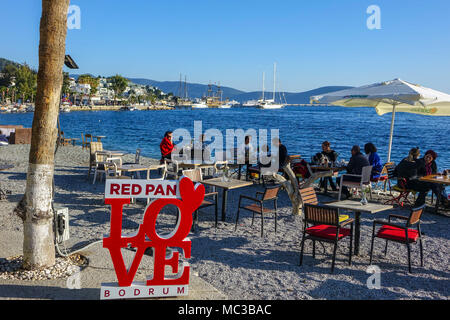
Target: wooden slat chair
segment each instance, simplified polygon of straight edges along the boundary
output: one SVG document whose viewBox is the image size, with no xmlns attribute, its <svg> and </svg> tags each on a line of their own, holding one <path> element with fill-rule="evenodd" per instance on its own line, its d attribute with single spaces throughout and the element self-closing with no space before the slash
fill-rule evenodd
<svg viewBox="0 0 450 320">
<path fill-rule="evenodd" d="M 388 242 L 392 241 L 405 244 L 407 248 L 407 252 L 409 273 L 412 273 L 411 264 L 411 252 L 410 243 L 416 243 L 419 239 L 421 265 L 423 268 L 423 247 L 420 226 L 420 219 L 426 205 L 420 207 L 411 209 L 409 217 L 393 214 L 389 215 L 388 222 L 380 220 L 375 220 L 373 223 L 373 227 L 370 256 L 370 265 L 372 263 L 374 240 L 376 238 L 386 239 L 385 253 L 384 251 L 385 257 L 387 254 Z M 405 221 L 406 223 L 402 225 L 392 223 L 390 218 L 396 218 Z M 376 226 L 381 224 L 381 228 L 375 234 Z M 410 228 L 416 224 L 416 229 L 412 229 Z"/>
<path fill-rule="evenodd" d="M 316 205 L 320 205 L 314 187 L 309 187 L 307 188 L 299 189 L 300 195 L 303 205 L 308 204 Z M 349 218 L 349 215 L 344 214 L 340 214 L 339 217 L 339 222 L 343 222 Z"/>
<path fill-rule="evenodd" d="M 98 151 L 103 151 L 103 146 L 101 142 L 92 142 L 88 145 L 90 145 L 90 157 L 89 164 L 88 177 L 89 179 L 92 168 L 94 168 L 96 163 L 96 157 L 95 153 Z"/>
<path fill-rule="evenodd" d="M 85 136 L 82 132 L 81 137 L 82 145 L 82 149 L 88 149 L 90 145 L 90 142 L 85 139 Z"/>
<path fill-rule="evenodd" d="M 376 178 L 371 178 L 370 181 L 375 184 L 375 187 L 371 189 L 381 191 L 381 188 L 378 188 L 380 184 L 383 184 L 385 187 L 389 180 L 388 169 L 388 167 L 392 167 L 393 163 L 394 162 L 387 162 L 383 167 L 380 173 L 380 176 Z M 383 188 L 384 190 L 385 192 L 385 188 Z"/>
<path fill-rule="evenodd" d="M 386 163 L 383 169 L 383 170 L 386 169 L 387 173 L 387 178 L 384 182 L 384 191 L 386 191 L 387 187 L 388 185 L 389 187 L 390 194 L 392 194 L 391 189 L 391 180 L 395 180 L 396 179 L 394 174 L 395 168 L 395 163 L 393 162 L 390 162 Z"/>
<path fill-rule="evenodd" d="M 339 222 L 339 211 L 335 208 L 325 207 L 317 205 L 307 204 L 304 205 L 304 210 L 305 214 L 303 234 L 301 243 L 300 262 L 299 264 L 302 265 L 303 260 L 304 244 L 306 240 L 313 240 L 313 258 L 315 258 L 315 241 L 333 243 L 334 245 L 333 255 L 332 259 L 331 272 L 333 272 L 334 268 L 337 248 L 339 241 L 350 235 L 349 250 L 349 255 L 348 262 L 351 266 L 353 235 L 353 225 L 354 219 L 348 219 L 343 222 Z M 350 224 L 350 229 L 344 227 Z"/>
<path fill-rule="evenodd" d="M 195 211 L 194 216 L 193 230 L 195 231 L 196 224 L 198 227 L 198 212 L 203 209 L 209 207 L 214 206 L 215 210 L 215 226 L 217 229 L 218 221 L 218 192 L 209 192 L 204 195 L 205 198 L 213 198 L 213 203 L 212 201 L 204 200 L 203 201 L 199 208 Z M 201 168 L 189 170 L 182 170 L 182 175 L 187 177 L 192 180 L 194 184 L 203 180 Z"/>
<path fill-rule="evenodd" d="M 278 194 L 282 186 L 276 185 L 277 186 L 266 187 L 264 192 L 256 192 L 256 197 L 251 197 L 244 195 L 240 195 L 237 214 L 236 218 L 235 231 L 237 230 L 238 221 L 239 219 L 240 209 L 251 211 L 253 213 L 252 220 L 252 227 L 254 221 L 255 213 L 260 214 L 261 216 L 261 237 L 263 236 L 264 230 L 264 214 L 274 213 L 275 219 L 275 233 L 277 230 L 277 204 Z M 264 203 L 269 201 L 273 203 L 274 208 L 270 208 L 264 207 Z M 253 202 L 252 204 L 244 206 L 242 204 L 243 199 Z M 257 198 L 261 195 L 261 199 Z"/>
<path fill-rule="evenodd" d="M 91 143 L 93 142 L 93 138 L 92 134 L 85 134 L 85 141 L 87 144 L 87 146 L 90 146 L 90 142 Z"/>
<path fill-rule="evenodd" d="M 59 139 L 60 145 L 64 146 L 71 145 L 69 144 L 73 141 L 72 140 L 71 138 L 66 138 L 64 132 L 62 131 L 60 131 L 60 134 Z"/>
</svg>

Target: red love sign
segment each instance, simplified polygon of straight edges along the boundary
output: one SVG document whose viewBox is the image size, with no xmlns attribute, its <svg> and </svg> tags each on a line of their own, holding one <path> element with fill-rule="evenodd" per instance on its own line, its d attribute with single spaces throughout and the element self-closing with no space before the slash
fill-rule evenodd
<svg viewBox="0 0 450 320">
<path fill-rule="evenodd" d="M 191 230 L 193 219 L 193 214 L 199 207 L 203 201 L 205 192 L 204 186 L 199 184 L 195 187 L 191 180 L 185 177 L 179 183 L 179 190 L 181 199 L 155 199 L 145 210 L 143 222 L 139 227 L 137 234 L 131 237 L 122 237 L 122 220 L 123 206 L 130 203 L 130 198 L 106 198 L 105 203 L 111 205 L 111 229 L 109 237 L 103 238 L 103 247 L 108 249 L 110 253 L 118 280 L 119 286 L 126 287 L 131 285 L 143 256 L 146 249 L 152 246 L 154 254 L 154 270 L 152 279 L 147 280 L 147 285 L 181 285 L 188 284 L 189 280 L 190 267 L 185 265 L 181 277 L 174 279 L 165 279 L 164 274 L 165 266 L 170 266 L 173 273 L 178 273 L 178 268 L 179 252 L 174 252 L 171 257 L 166 258 L 166 249 L 169 247 L 178 247 L 183 249 L 184 258 L 190 258 L 191 254 L 191 241 L 185 239 Z M 179 209 L 179 213 L 178 224 L 168 238 L 163 238 L 158 235 L 156 231 L 156 223 L 159 212 L 169 204 L 176 205 Z M 126 268 L 123 257 L 120 249 L 130 246 L 136 249 L 136 254 L 128 271 Z"/>
</svg>

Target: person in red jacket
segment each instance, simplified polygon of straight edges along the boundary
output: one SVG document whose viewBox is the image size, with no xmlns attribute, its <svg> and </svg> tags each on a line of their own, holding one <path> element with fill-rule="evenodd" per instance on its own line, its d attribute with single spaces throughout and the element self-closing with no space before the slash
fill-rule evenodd
<svg viewBox="0 0 450 320">
<path fill-rule="evenodd" d="M 160 149 L 162 158 L 161 159 L 161 163 L 165 162 L 164 161 L 164 159 L 171 159 L 171 155 L 174 148 L 174 146 L 172 142 L 172 133 L 171 131 L 167 131 L 164 136 L 160 144 Z"/>
</svg>

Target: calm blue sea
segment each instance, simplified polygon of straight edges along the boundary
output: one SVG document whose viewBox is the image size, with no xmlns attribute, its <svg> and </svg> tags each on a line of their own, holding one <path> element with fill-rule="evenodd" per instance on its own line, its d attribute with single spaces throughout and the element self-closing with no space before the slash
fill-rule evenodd
<svg viewBox="0 0 450 320">
<path fill-rule="evenodd" d="M 321 143 L 325 140 L 330 141 L 333 149 L 340 153 L 340 159 L 349 160 L 351 146 L 357 144 L 363 148 L 365 143 L 371 142 L 376 145 L 381 158 L 386 161 L 387 155 L 391 115 L 378 116 L 373 108 L 315 107 L 287 107 L 277 110 L 262 110 L 254 108 L 210 109 L 187 109 L 160 111 L 81 111 L 60 114 L 61 126 L 67 137 L 81 138 L 82 133 L 107 136 L 103 141 L 105 149 L 126 151 L 132 153 L 139 147 L 144 156 L 160 158 L 159 144 L 165 131 L 184 128 L 190 131 L 193 138 L 194 120 L 202 120 L 203 131 L 212 128 L 221 130 L 225 136 L 225 129 L 279 129 L 281 141 L 287 146 L 289 154 L 300 154 L 308 161 L 312 155 L 321 151 Z M 438 153 L 437 163 L 439 171 L 450 167 L 450 149 L 448 143 L 450 135 L 450 118 L 425 116 L 397 112 L 396 118 L 392 154 L 391 159 L 397 163 L 408 154 L 409 149 L 419 146 L 423 153 L 430 148 Z M 15 114 L 0 114 L 0 124 L 20 124 L 31 128 L 33 113 L 17 113 Z"/>
</svg>

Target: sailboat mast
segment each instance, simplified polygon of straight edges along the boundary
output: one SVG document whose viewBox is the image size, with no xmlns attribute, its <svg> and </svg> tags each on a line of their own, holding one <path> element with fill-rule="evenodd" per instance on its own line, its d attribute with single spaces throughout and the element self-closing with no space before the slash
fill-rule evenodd
<svg viewBox="0 0 450 320">
<path fill-rule="evenodd" d="M 265 80 L 265 72 L 263 72 L 263 78 L 262 93 L 262 99 L 264 102 L 264 94 L 265 86 L 264 88 L 265 82 L 264 84 Z"/>
<path fill-rule="evenodd" d="M 276 63 L 274 63 L 274 76 L 273 91 L 273 98 L 275 104 L 275 99 L 276 83 Z"/>
</svg>

